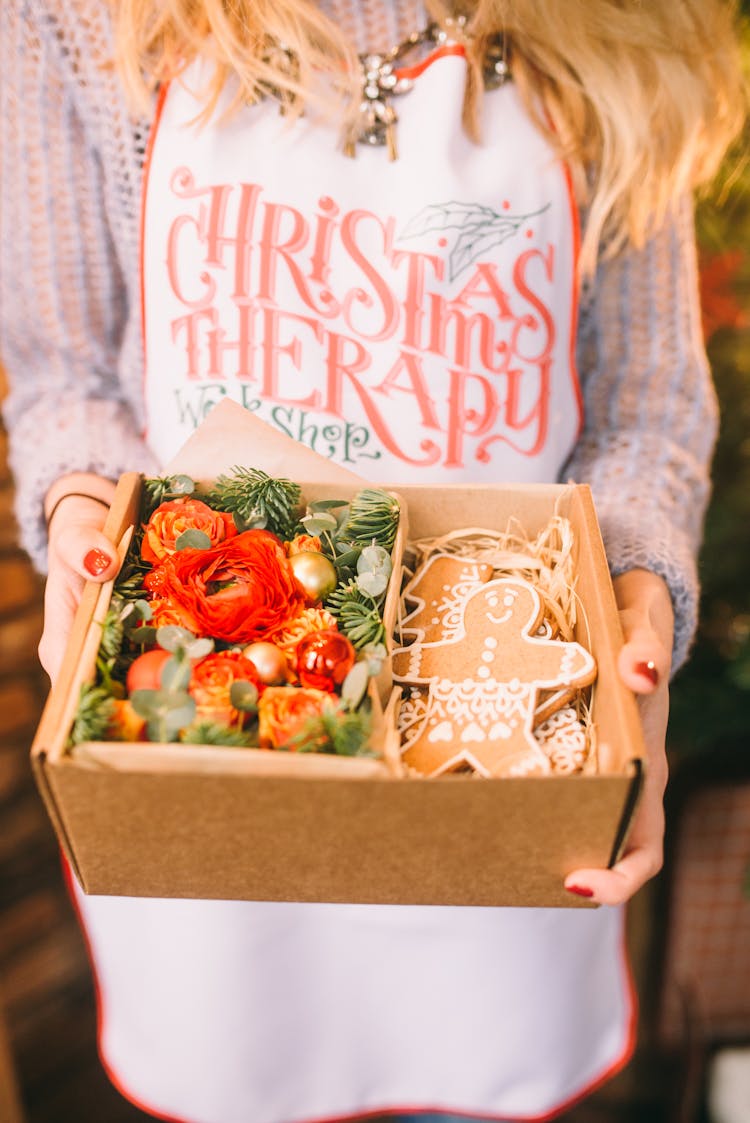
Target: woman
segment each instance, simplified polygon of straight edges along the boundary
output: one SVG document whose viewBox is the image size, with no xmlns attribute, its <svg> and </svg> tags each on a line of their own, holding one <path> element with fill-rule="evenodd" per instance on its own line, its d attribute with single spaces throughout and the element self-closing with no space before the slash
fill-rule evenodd
<svg viewBox="0 0 750 1123">
<path fill-rule="evenodd" d="M 43 568 L 49 539 L 46 621 L 39 655 L 54 679 L 83 577 L 105 580 L 115 571 L 112 547 L 99 531 L 118 472 L 164 464 L 215 400 L 227 393 L 268 420 L 375 480 L 461 481 L 577 479 L 593 486 L 623 622 L 622 678 L 640 697 L 650 760 L 643 801 L 624 856 L 611 870 L 576 870 L 565 887 L 602 905 L 621 905 L 660 867 L 668 678 L 685 658 L 696 616 L 695 553 L 706 496 L 716 410 L 701 342 L 690 191 L 710 176 L 741 121 L 739 69 L 729 7 L 697 0 L 643 6 L 635 0 L 481 2 L 462 11 L 402 2 L 189 2 L 12 0 L 3 42 L 7 131 L 3 141 L 5 241 L 4 349 L 13 386 L 6 407 L 24 542 Z M 620 956 L 622 910 L 428 909 L 79 898 L 103 995 L 102 1050 L 115 1081 L 151 1112 L 203 1123 L 276 1123 L 377 1111 L 438 1110 L 516 1119 L 551 1117 L 624 1063 L 632 1046 L 633 1010 Z"/>
</svg>

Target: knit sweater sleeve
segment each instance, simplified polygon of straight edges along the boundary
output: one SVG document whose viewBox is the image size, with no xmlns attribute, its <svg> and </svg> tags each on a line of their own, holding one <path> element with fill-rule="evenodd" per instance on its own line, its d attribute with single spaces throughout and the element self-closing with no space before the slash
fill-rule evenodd
<svg viewBox="0 0 750 1123">
<path fill-rule="evenodd" d="M 91 471 L 114 479 L 124 470 L 150 466 L 152 461 L 139 437 L 133 413 L 124 399 L 118 376 L 118 357 L 129 310 L 123 274 L 108 224 L 103 163 L 94 132 L 80 110 L 81 95 L 86 93 L 74 55 L 55 23 L 54 7 L 30 0 L 11 0 L 4 5 L 0 55 L 2 86 L 0 160 L 1 249 L 0 336 L 9 389 L 3 408 L 10 444 L 10 464 L 16 481 L 17 515 L 23 544 L 41 570 L 45 567 L 46 545 L 42 501 L 52 481 L 70 471 Z"/>
<path fill-rule="evenodd" d="M 633 568 L 645 568 L 663 577 L 670 588 L 675 612 L 673 672 L 684 662 L 696 628 L 698 596 L 697 555 L 709 490 L 709 467 L 717 430 L 717 404 L 702 338 L 692 203 L 686 199 L 642 250 L 630 249 L 601 265 L 579 328 L 578 361 L 585 407 L 584 430 L 563 475 L 591 485 L 613 576 Z"/>
</svg>

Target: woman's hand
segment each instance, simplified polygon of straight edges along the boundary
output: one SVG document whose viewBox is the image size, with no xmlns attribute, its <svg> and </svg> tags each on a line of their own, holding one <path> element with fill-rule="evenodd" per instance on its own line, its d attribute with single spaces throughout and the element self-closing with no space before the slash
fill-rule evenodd
<svg viewBox="0 0 750 1123">
<path fill-rule="evenodd" d="M 51 488 L 45 505 L 48 512 L 54 511 L 49 522 L 48 576 L 44 596 L 44 626 L 38 649 L 40 661 L 54 684 L 63 659 L 68 638 L 85 580 L 103 582 L 115 576 L 118 564 L 116 549 L 101 531 L 107 512 L 107 505 L 114 495 L 114 485 L 98 477 L 83 478 L 83 482 L 77 477 L 68 477 Z M 84 494 L 72 494 L 74 483 Z"/>
<path fill-rule="evenodd" d="M 663 797 L 667 779 L 665 741 L 668 713 L 668 685 L 671 661 L 673 622 L 671 599 L 666 585 L 661 578 L 647 571 L 635 569 L 614 579 L 614 588 L 625 642 L 618 658 L 619 673 L 625 685 L 637 694 L 647 752 L 644 784 L 639 807 L 629 833 L 626 849 L 618 862 L 610 869 L 580 869 L 565 878 L 565 889 L 603 904 L 611 905 L 624 903 L 648 880 L 660 870 L 663 859 L 664 814 Z"/>
</svg>

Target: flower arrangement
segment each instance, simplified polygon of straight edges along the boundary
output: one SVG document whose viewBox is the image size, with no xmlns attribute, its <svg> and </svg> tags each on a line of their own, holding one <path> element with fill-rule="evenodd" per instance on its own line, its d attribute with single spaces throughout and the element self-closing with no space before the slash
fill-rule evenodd
<svg viewBox="0 0 750 1123">
<path fill-rule="evenodd" d="M 103 621 L 94 682 L 83 685 L 70 737 L 71 744 L 101 740 L 172 742 L 370 756 L 371 709 L 367 684 L 381 669 L 386 656 L 383 614 L 399 517 L 398 499 L 383 490 L 365 487 L 349 500 L 320 500 L 302 508 L 300 485 L 251 468 L 236 468 L 202 495 L 187 475 L 144 479 L 138 522 Z"/>
</svg>

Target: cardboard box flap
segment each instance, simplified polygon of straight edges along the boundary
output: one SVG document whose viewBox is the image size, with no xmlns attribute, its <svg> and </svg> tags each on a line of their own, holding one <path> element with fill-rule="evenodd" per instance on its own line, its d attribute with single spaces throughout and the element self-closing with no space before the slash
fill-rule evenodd
<svg viewBox="0 0 750 1123">
<path fill-rule="evenodd" d="M 165 474 L 185 473 L 198 482 L 209 483 L 222 474 L 228 474 L 236 466 L 259 468 L 273 477 L 287 478 L 301 484 L 308 480 L 324 483 L 356 485 L 364 482 L 361 477 L 306 447 L 265 422 L 237 403 L 225 398 L 216 406 L 165 468 Z"/>
</svg>

